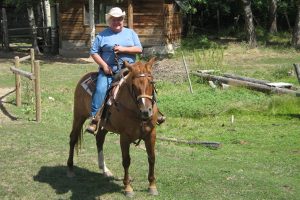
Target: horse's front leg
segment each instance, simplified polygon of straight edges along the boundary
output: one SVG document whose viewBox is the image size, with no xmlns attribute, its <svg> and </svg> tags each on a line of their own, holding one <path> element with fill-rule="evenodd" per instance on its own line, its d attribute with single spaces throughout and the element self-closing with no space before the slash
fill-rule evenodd
<svg viewBox="0 0 300 200">
<path fill-rule="evenodd" d="M 124 176 L 123 183 L 125 187 L 124 189 L 125 191 L 125 195 L 128 197 L 133 197 L 134 194 L 132 186 L 130 184 L 129 172 L 129 168 L 131 160 L 129 152 L 130 144 L 130 143 L 127 137 L 122 135 L 120 137 L 120 143 L 122 154 L 122 163 L 124 170 Z"/>
<path fill-rule="evenodd" d="M 96 140 L 98 155 L 98 165 L 100 170 L 103 170 L 103 175 L 106 177 L 113 177 L 113 175 L 109 169 L 107 167 L 105 163 L 103 150 L 103 146 L 107 132 L 106 130 L 101 130 L 103 131 L 99 131 L 96 136 Z"/>
<path fill-rule="evenodd" d="M 158 190 L 157 190 L 154 172 L 155 164 L 155 147 L 156 137 L 156 133 L 155 128 L 150 134 L 149 133 L 145 139 L 145 144 L 148 156 L 149 169 L 148 176 L 149 186 L 148 190 L 149 194 L 154 195 L 158 195 Z"/>
</svg>

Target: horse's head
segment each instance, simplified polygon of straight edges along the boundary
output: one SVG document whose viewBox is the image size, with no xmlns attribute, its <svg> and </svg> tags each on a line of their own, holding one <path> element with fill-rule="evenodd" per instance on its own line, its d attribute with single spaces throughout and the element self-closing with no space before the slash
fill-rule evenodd
<svg viewBox="0 0 300 200">
<path fill-rule="evenodd" d="M 155 60 L 155 58 L 151 58 L 148 62 L 144 63 L 140 62 L 140 61 L 133 64 L 129 64 L 125 61 L 125 67 L 129 69 L 130 75 L 129 75 L 131 80 L 132 88 L 133 95 L 136 100 L 140 113 L 142 120 L 146 120 L 150 119 L 153 115 L 154 93 L 154 83 L 152 73 L 152 66 Z"/>
</svg>

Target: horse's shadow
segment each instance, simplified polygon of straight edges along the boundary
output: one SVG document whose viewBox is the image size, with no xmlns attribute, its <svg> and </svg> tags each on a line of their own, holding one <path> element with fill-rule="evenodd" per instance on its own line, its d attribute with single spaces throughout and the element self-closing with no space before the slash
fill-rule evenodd
<svg viewBox="0 0 300 200">
<path fill-rule="evenodd" d="M 104 194 L 111 193 L 122 193 L 122 187 L 109 179 L 102 176 L 102 174 L 90 171 L 86 169 L 81 168 L 74 166 L 74 171 L 76 174 L 76 176 L 72 178 L 67 177 L 66 173 L 68 168 L 65 166 L 43 166 L 40 170 L 37 175 L 33 177 L 34 181 L 38 181 L 39 182 L 48 184 L 55 190 L 56 194 L 64 194 L 70 191 L 72 195 L 69 199 L 94 199 Z"/>
</svg>

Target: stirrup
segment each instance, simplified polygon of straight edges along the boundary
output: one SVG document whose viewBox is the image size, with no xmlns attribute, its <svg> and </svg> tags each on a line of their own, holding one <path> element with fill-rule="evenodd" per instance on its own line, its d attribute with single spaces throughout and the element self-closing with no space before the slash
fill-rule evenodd
<svg viewBox="0 0 300 200">
<path fill-rule="evenodd" d="M 88 126 L 85 130 L 85 131 L 94 135 L 96 135 L 96 134 L 98 131 L 99 124 L 100 120 L 95 120 L 97 119 L 93 118 Z"/>
<path fill-rule="evenodd" d="M 160 125 L 165 122 L 166 118 L 166 117 L 162 115 L 158 117 L 157 121 L 157 125 Z"/>
</svg>

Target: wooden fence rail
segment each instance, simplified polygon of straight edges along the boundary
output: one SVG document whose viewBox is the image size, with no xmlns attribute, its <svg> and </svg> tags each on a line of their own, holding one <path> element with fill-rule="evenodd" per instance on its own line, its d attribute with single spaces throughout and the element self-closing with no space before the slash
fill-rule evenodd
<svg viewBox="0 0 300 200">
<path fill-rule="evenodd" d="M 39 122 L 41 121 L 41 100 L 40 79 L 40 66 L 39 61 L 33 60 L 35 59 L 34 54 L 34 49 L 30 49 L 30 55 L 20 58 L 17 55 L 15 58 L 15 66 L 11 67 L 10 68 L 10 69 L 15 75 L 16 98 L 16 105 L 19 106 L 21 105 L 21 76 L 23 76 L 33 81 L 34 81 L 35 100 L 36 116 L 36 121 Z M 31 72 L 28 72 L 20 69 L 20 62 L 23 61 L 28 60 L 31 59 Z"/>
</svg>

